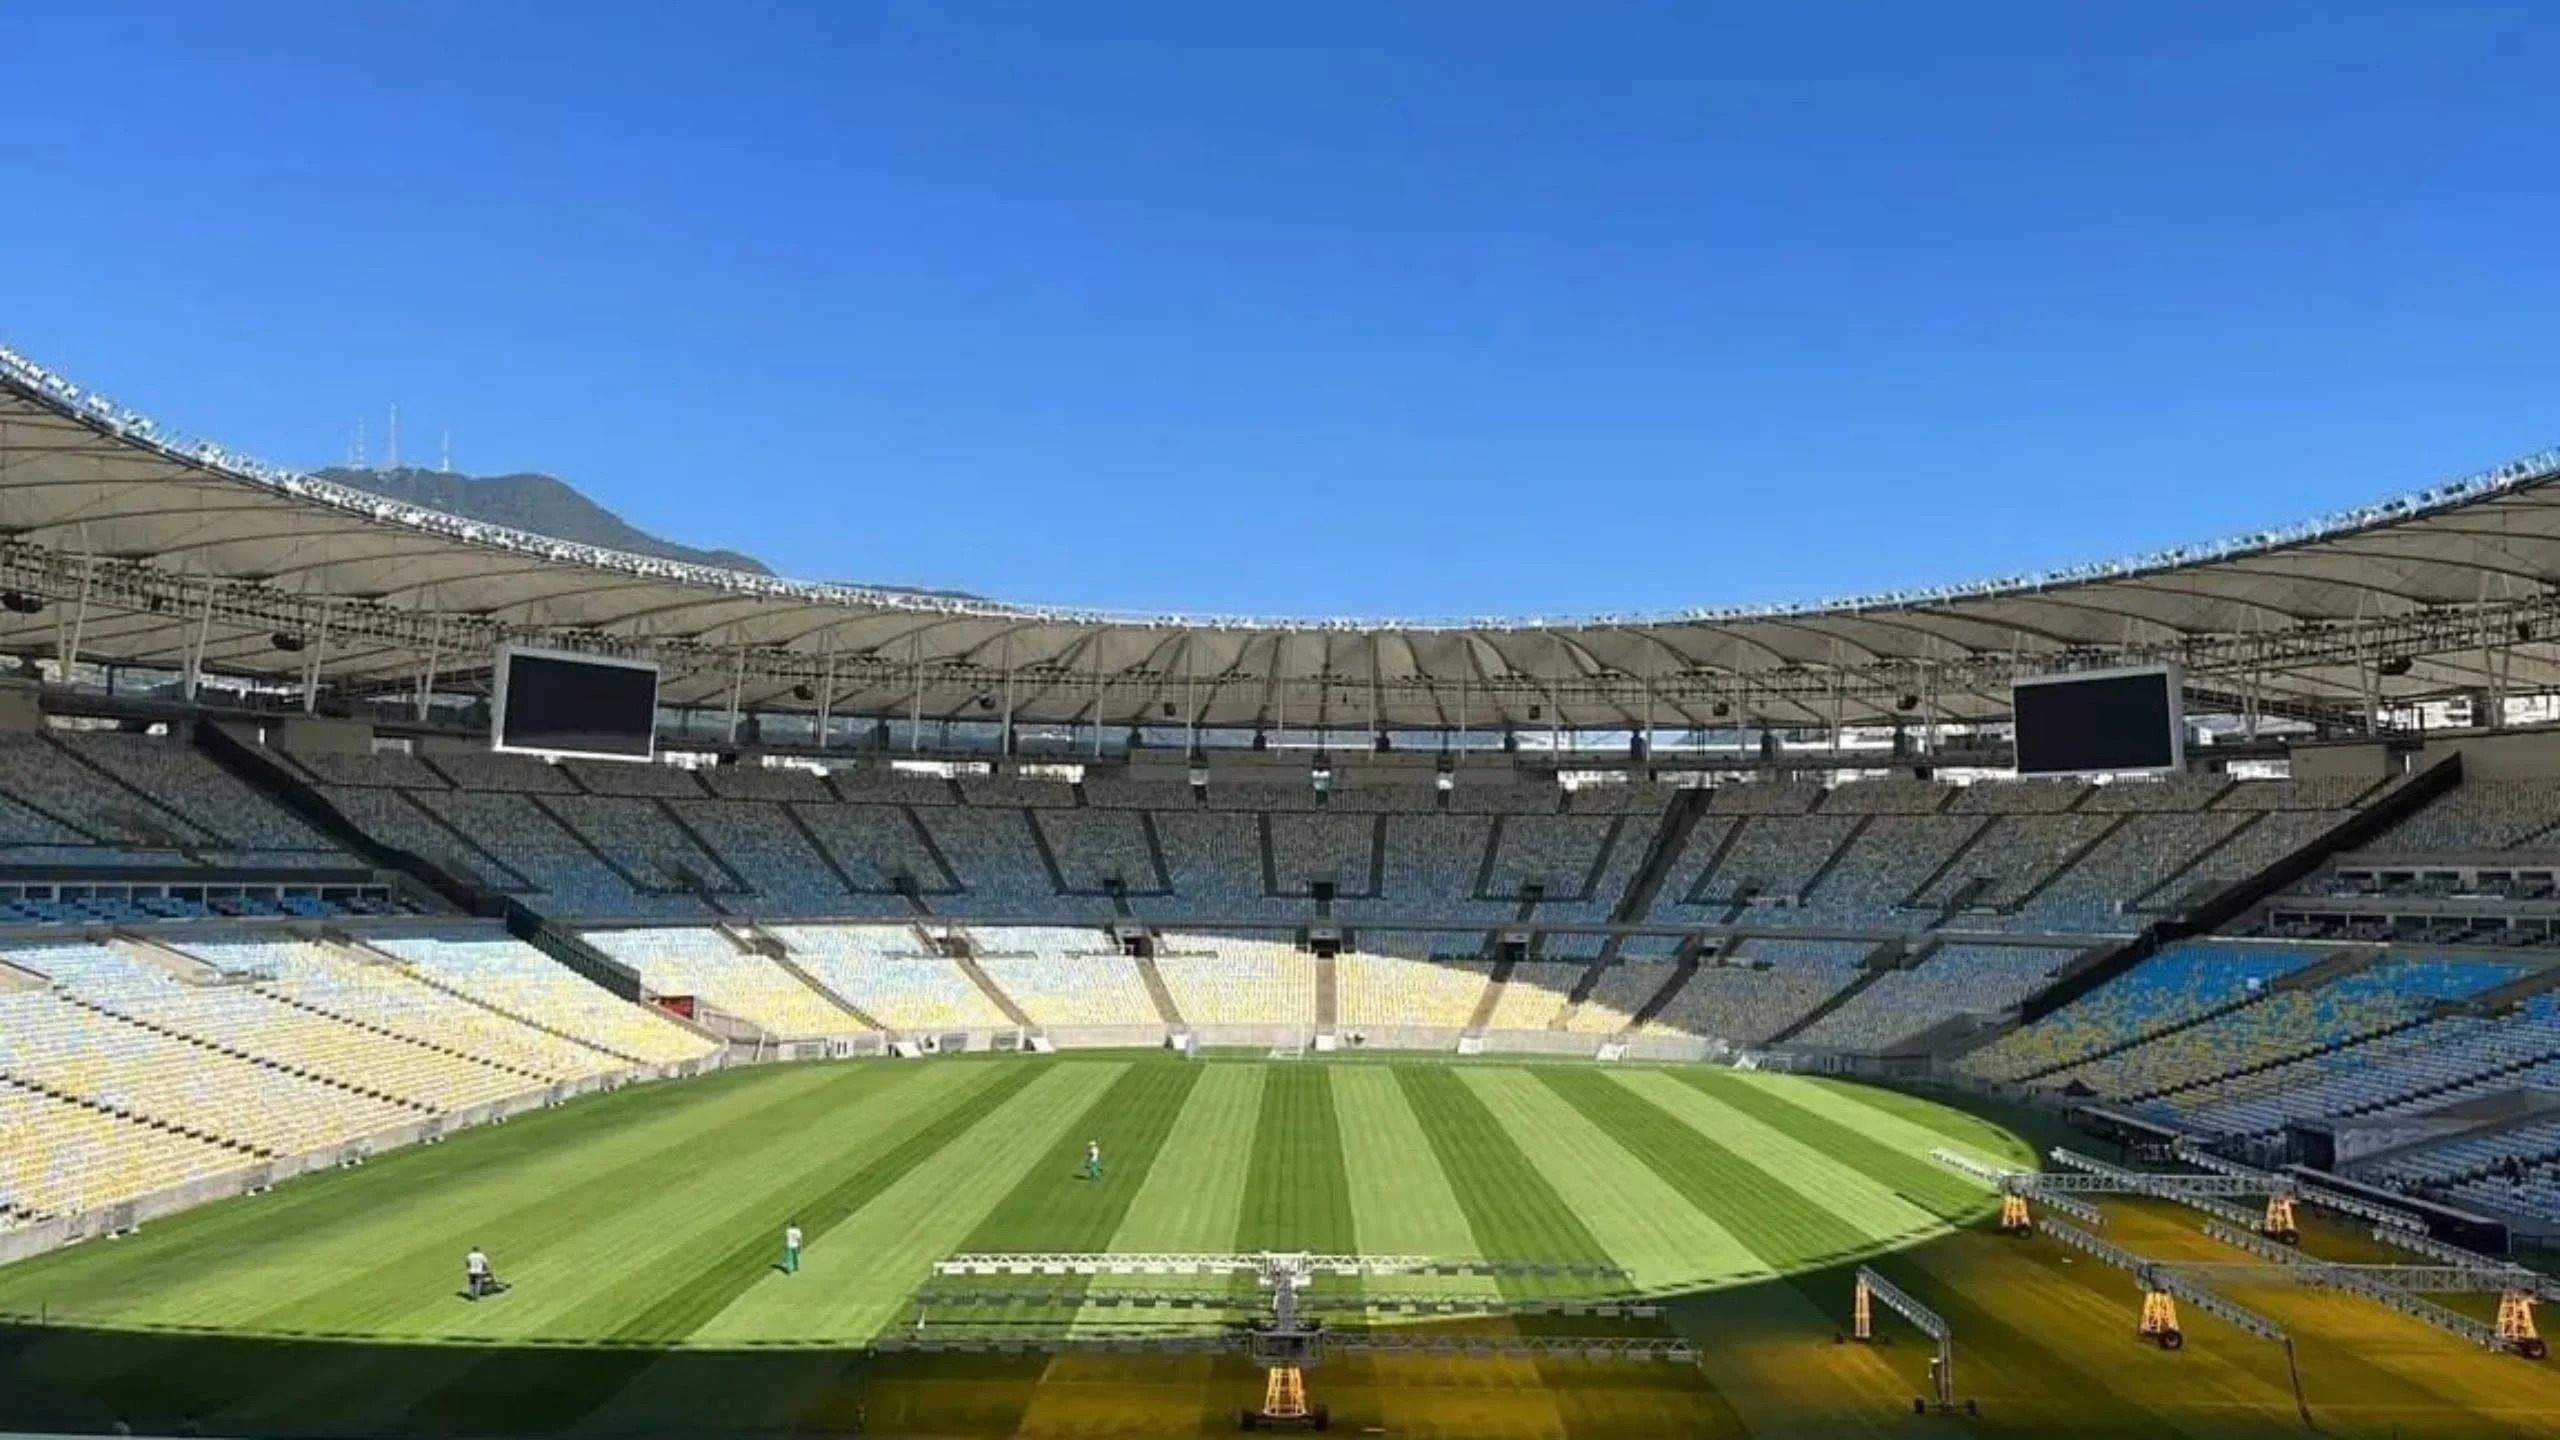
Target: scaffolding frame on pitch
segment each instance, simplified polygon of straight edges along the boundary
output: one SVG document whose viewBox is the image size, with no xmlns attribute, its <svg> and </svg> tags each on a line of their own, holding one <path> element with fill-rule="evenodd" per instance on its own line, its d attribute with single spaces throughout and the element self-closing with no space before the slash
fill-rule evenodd
<svg viewBox="0 0 2560 1440">
<path fill-rule="evenodd" d="M 1941 1147 L 1931 1152 L 1932 1159 L 1997 1188 L 2003 1196 L 1998 1228 L 2004 1233 L 2024 1236 L 2034 1230 L 2033 1204 L 2062 1212 L 2089 1225 L 2104 1225 L 2104 1215 L 2075 1196 L 2116 1194 L 2140 1195 L 2182 1203 L 2231 1224 L 2254 1227 L 2260 1234 L 2290 1244 L 2298 1242 L 2297 1187 L 2291 1178 L 2265 1172 L 2174 1175 L 2124 1169 L 2060 1147 L 2051 1154 L 2061 1171 L 2023 1171 L 1997 1166 L 1965 1153 Z M 2255 1212 L 2225 1203 L 2227 1198 L 2264 1195 L 2264 1206 Z"/>
<path fill-rule="evenodd" d="M 2216 1155 L 2183 1138 L 2171 1145 L 2172 1156 L 2184 1163 L 2222 1175 L 2288 1186 L 2295 1197 L 2336 1213 L 2356 1217 L 2402 1235 L 2426 1236 L 2426 1222 L 2414 1213 L 2324 1187 L 2300 1177 L 2261 1170 Z"/>
<path fill-rule="evenodd" d="M 2556 1294 L 2554 1281 L 2536 1271 L 2440 1241 L 2422 1230 L 2413 1232 L 2388 1225 L 2376 1225 L 2371 1235 L 2379 1242 L 2453 1264 L 2489 1267 L 2510 1282 L 2502 1292 L 2494 1326 L 2496 1343 L 2525 1358 L 2539 1359 L 2547 1357 L 2547 1343 L 2537 1329 L 2535 1311 Z"/>
<path fill-rule="evenodd" d="M 1245 1428 L 1328 1428 L 1330 1413 L 1310 1397 L 1306 1374 L 1334 1352 L 1459 1358 L 1578 1358 L 1596 1361 L 1647 1360 L 1695 1363 L 1695 1348 L 1684 1338 L 1617 1336 L 1460 1336 L 1332 1331 L 1325 1315 L 1479 1316 L 1580 1315 L 1614 1318 L 1660 1318 L 1661 1306 L 1631 1295 L 1461 1296 L 1410 1290 L 1324 1294 L 1316 1289 L 1320 1281 L 1442 1277 L 1593 1282 L 1625 1287 L 1632 1278 L 1615 1264 L 1291 1252 L 1215 1253 L 1005 1252 L 957 1254 L 934 1265 L 935 1276 L 950 1279 L 1176 1277 L 1228 1283 L 1227 1289 L 1084 1289 L 1070 1286 L 929 1286 L 915 1293 L 916 1317 L 906 1333 L 879 1337 L 876 1349 L 1016 1353 L 1243 1353 L 1266 1375 L 1262 1404 L 1240 1416 Z M 1077 1316 L 1093 1310 L 1169 1313 L 1195 1325 L 1205 1313 L 1226 1316 L 1215 1333 L 1096 1333 L 1074 1329 Z M 989 1313 L 1051 1312 L 997 1322 Z M 955 1324 L 934 1314 L 957 1309 L 967 1317 Z M 1247 1277 L 1255 1283 L 1250 1292 L 1233 1286 Z"/>
<path fill-rule="evenodd" d="M 1664 1312 L 1658 1303 L 1616 1299 L 1514 1298 L 1423 1293 L 1364 1291 L 1346 1295 L 1303 1295 L 1297 1305 L 1301 1313 L 1369 1313 L 1422 1317 L 1448 1317 L 1536 1315 L 1658 1319 Z M 917 1324 L 929 1323 L 929 1312 L 938 1308 L 1206 1310 L 1228 1311 L 1238 1308 L 1240 1296 L 1201 1291 L 1055 1290 L 920 1290 L 910 1300 L 918 1309 Z"/>
<path fill-rule="evenodd" d="M 2291 1353 L 2290 1336 L 2278 1322 L 2216 1294 L 2182 1265 L 2158 1262 L 2135 1254 L 2060 1221 L 2047 1218 L 2038 1223 L 2042 1233 L 2059 1244 L 2132 1274 L 2143 1294 L 2135 1333 L 2167 1350 L 2183 1349 L 2184 1337 L 2179 1308 L 2180 1301 L 2256 1337 L 2280 1343 Z"/>
<path fill-rule="evenodd" d="M 1263 1252 L 1253 1253 L 1134 1252 L 976 1252 L 957 1254 L 935 1264 L 933 1273 L 944 1276 L 1024 1275 L 1147 1276 L 1169 1275 L 1263 1277 L 1271 1261 L 1285 1258 L 1297 1273 L 1310 1277 L 1371 1278 L 1405 1276 L 1435 1276 L 1481 1278 L 1570 1278 L 1628 1282 L 1628 1272 L 1615 1264 L 1565 1261 L 1503 1261 L 1422 1256 Z"/>
<path fill-rule="evenodd" d="M 2472 1342 L 2534 1360 L 2547 1357 L 2547 1343 L 2537 1330 L 2536 1311 L 2555 1291 L 2552 1282 L 2530 1270 L 2436 1241 L 2425 1233 L 2423 1220 L 2404 1211 L 2225 1159 L 2183 1141 L 2171 1146 L 2171 1156 L 2208 1174 L 2174 1175 L 2124 1169 L 2057 1146 L 2051 1157 L 2072 1174 L 2007 1170 L 1963 1152 L 1940 1147 L 1931 1158 L 2002 1189 L 2001 1230 L 2022 1234 L 2031 1223 L 2028 1200 L 2101 1224 L 2099 1213 L 2066 1197 L 2076 1194 L 2130 1193 L 2177 1201 L 2214 1216 L 2203 1228 L 2215 1238 L 2259 1257 L 2259 1265 L 2143 1261 L 2160 1272 L 2233 1285 L 2313 1285 L 2363 1296 Z M 2430 1257 L 2436 1265 L 2353 1265 L 2301 1256 L 2296 1201 L 2304 1199 L 2372 1223 L 2375 1240 Z M 2175 1293 L 2165 1289 L 2147 1293 L 2142 1333 L 2175 1348 Z M 2486 1324 L 2421 1298 L 2425 1293 L 2490 1293 L 2500 1297 L 2496 1320 Z M 2262 1215 L 2221 1203 L 2220 1196 L 2265 1194 Z"/>
<path fill-rule="evenodd" d="M 2178 1262 L 2178 1268 L 2207 1282 L 2242 1287 L 2304 1286 L 2358 1295 L 2490 1350 L 2501 1350 L 2529 1359 L 2543 1359 L 2548 1352 L 2533 1315 L 2553 1283 L 2531 1270 L 2429 1241 L 2423 1251 L 2437 1264 L 2360 1264 L 2322 1260 L 2266 1242 L 2243 1231 L 2207 1221 L 2203 1231 L 2219 1241 L 2258 1257 L 2256 1262 Z M 2423 1298 L 2427 1294 L 2494 1294 L 2500 1298 L 2496 1321 L 2488 1324 Z"/>
<path fill-rule="evenodd" d="M 1951 1326 L 1942 1316 L 1869 1267 L 1861 1265 L 1854 1276 L 1852 1329 L 1850 1338 L 1866 1344 L 1875 1341 L 1873 1307 L 1879 1304 L 1899 1315 L 1933 1339 L 1936 1349 L 1930 1363 L 1932 1396 L 1914 1399 L 1914 1411 L 1924 1413 L 1933 1406 L 1941 1412 L 1979 1414 L 1978 1404 L 1967 1400 L 1960 1407 L 1954 1396 L 1954 1352 Z"/>
</svg>

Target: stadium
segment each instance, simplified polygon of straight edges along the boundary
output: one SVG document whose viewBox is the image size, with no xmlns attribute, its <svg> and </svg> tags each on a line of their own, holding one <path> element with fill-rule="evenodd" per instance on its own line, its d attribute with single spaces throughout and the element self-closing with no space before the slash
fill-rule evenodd
<svg viewBox="0 0 2560 1440">
<path fill-rule="evenodd" d="M 0 824 L 0 1425 L 61 1432 L 386 1435 L 737 1433 L 1132 1435 L 1303 1425 L 1407 1435 L 2555 1434 L 2560 1397 L 2535 1321 L 2560 1205 L 2560 733 L 2537 706 L 2560 685 L 2560 453 L 2280 532 L 2077 571 L 1774 610 L 1425 624 L 1115 615 L 792 582 L 617 553 L 401 505 L 188 439 L 15 353 L 0 353 Z"/>
</svg>

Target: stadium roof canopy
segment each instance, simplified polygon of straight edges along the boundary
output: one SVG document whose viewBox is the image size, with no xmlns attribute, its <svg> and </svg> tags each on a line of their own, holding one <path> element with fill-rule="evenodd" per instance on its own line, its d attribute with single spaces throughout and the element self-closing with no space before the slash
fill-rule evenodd
<svg viewBox="0 0 2560 1440">
<path fill-rule="evenodd" d="M 1786 607 L 1554 618 L 1311 620 L 1106 613 L 764 577 L 602 550 L 399 504 L 193 441 L 0 349 L 0 583 L 17 603 L 0 610 L 0 651 L 44 655 L 379 689 L 485 674 L 498 645 L 512 641 L 658 657 L 669 703 L 937 718 L 1308 728 L 1616 728 L 1989 719 L 2005 716 L 2012 676 L 2156 660 L 2184 665 L 2192 694 L 2351 721 L 2374 705 L 2485 690 L 2560 691 L 2560 451 L 2302 526 L 2073 571 Z"/>
</svg>

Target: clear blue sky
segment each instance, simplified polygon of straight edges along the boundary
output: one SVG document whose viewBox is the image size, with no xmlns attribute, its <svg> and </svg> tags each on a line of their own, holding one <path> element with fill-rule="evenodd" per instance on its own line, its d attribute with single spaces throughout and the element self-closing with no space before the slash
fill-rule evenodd
<svg viewBox="0 0 2560 1440">
<path fill-rule="evenodd" d="M 2002 573 L 2236 532 L 2403 490 L 2560 440 L 2560 4 L 2518 3 L 1754 5 L 831 3 L 96 3 L 13 7 L 1 45 L 0 338 L 171 423 L 303 466 L 340 459 L 355 420 L 401 403 L 409 459 L 450 428 L 459 469 L 556 472 L 652 530 L 756 553 L 791 575 L 964 587 L 1009 598 L 1156 609 L 1433 615 L 1663 608 L 1793 598 Z"/>
</svg>

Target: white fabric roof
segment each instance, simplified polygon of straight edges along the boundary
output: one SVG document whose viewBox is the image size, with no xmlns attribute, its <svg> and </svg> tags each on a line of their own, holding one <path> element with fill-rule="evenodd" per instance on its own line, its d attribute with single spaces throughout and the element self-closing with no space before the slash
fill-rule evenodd
<svg viewBox="0 0 2560 1440">
<path fill-rule="evenodd" d="M 735 683 L 747 708 L 809 709 L 830 675 L 835 713 L 924 714 L 1169 724 L 1524 727 L 1712 724 L 1725 715 L 1812 724 L 1894 715 L 1980 718 L 2004 713 L 2011 674 L 2158 658 L 2186 664 L 2192 689 L 2232 696 L 2253 687 L 2273 703 L 2356 710 L 2368 695 L 2408 699 L 2488 686 L 2498 674 L 2512 693 L 2560 685 L 2560 451 L 2420 494 L 2281 532 L 2059 575 L 1762 611 L 1442 621 L 1295 620 L 1110 614 L 771 579 L 608 552 L 401 506 L 174 437 L 137 415 L 0 350 L 0 584 L 59 602 L 39 615 L 0 610 L 0 650 L 45 655 L 68 642 L 66 613 L 80 615 L 79 656 L 176 668 L 197 643 L 214 670 L 363 683 L 413 681 L 432 651 L 448 676 L 484 669 L 501 639 L 563 643 L 659 656 L 670 703 L 726 703 Z M 279 632 L 305 641 L 300 653 L 277 648 Z"/>
</svg>

